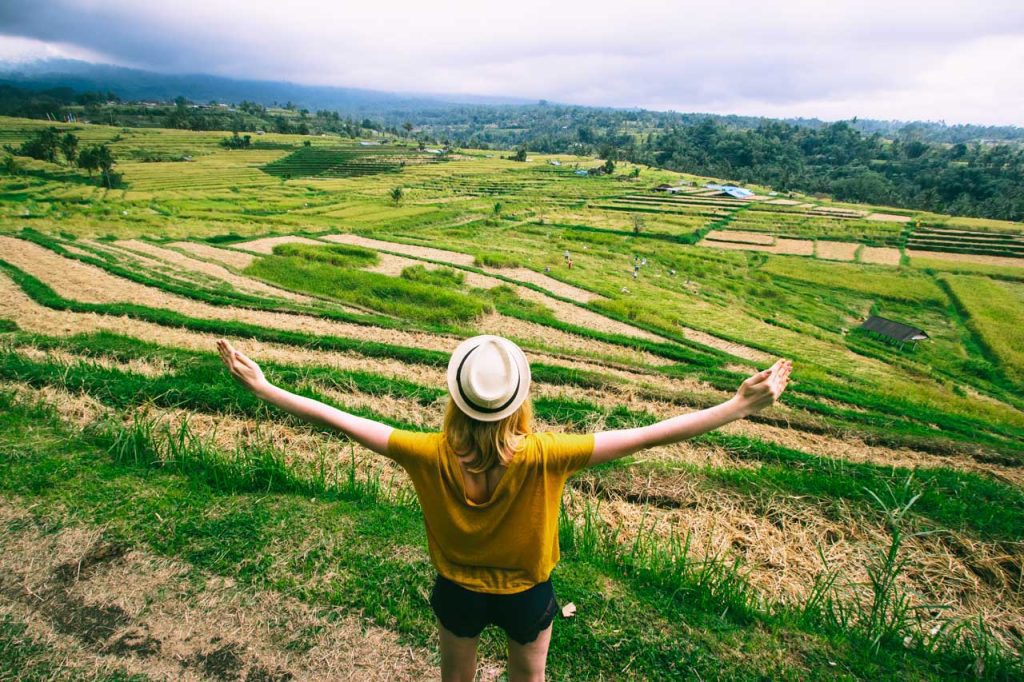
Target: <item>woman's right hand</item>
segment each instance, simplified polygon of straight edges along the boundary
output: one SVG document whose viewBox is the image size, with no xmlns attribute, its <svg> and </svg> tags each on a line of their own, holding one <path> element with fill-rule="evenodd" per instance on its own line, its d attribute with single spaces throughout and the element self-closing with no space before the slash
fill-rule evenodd
<svg viewBox="0 0 1024 682">
<path fill-rule="evenodd" d="M 217 343 L 218 350 L 224 363 L 233 377 L 249 391 L 258 395 L 270 386 L 258 364 L 233 347 L 226 339 L 220 339 Z"/>
<path fill-rule="evenodd" d="M 785 390 L 792 370 L 792 362 L 781 358 L 772 367 L 751 376 L 742 383 L 738 390 L 734 399 L 745 417 L 755 414 L 773 405 Z"/>
</svg>

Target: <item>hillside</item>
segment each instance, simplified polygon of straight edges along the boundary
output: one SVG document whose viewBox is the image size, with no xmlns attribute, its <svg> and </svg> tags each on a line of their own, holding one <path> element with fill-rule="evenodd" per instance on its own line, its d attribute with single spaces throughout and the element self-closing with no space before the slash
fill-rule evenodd
<svg viewBox="0 0 1024 682">
<path fill-rule="evenodd" d="M 1024 220 L 1024 128 L 1013 126 L 948 125 L 944 123 L 861 120 L 826 122 L 814 119 L 774 119 L 762 117 L 592 107 L 465 96 L 404 95 L 352 89 L 301 86 L 287 83 L 243 81 L 200 75 L 166 75 L 102 65 L 57 60 L 21 65 L 0 65 L 0 115 L 100 123 L 124 127 L 164 127 L 197 130 L 269 131 L 302 134 L 341 133 L 353 138 L 379 131 L 431 144 L 601 156 L 685 172 L 857 202 L 894 205 L 909 209 L 1015 221 Z"/>
<path fill-rule="evenodd" d="M 341 668 L 389 679 L 424 679 L 436 671 L 434 627 L 426 601 L 431 576 L 422 521 L 402 471 L 355 445 L 273 413 L 239 390 L 220 367 L 213 342 L 229 336 L 283 386 L 406 429 L 437 429 L 445 409 L 444 366 L 459 338 L 486 331 L 520 342 L 532 362 L 539 429 L 590 430 L 641 424 L 726 399 L 746 375 L 782 356 L 795 360 L 794 382 L 778 407 L 707 436 L 583 472 L 571 480 L 561 527 L 563 559 L 553 578 L 561 600 L 580 609 L 555 625 L 549 671 L 551 678 L 946 679 L 953 676 L 1010 679 L 1021 676 L 1024 532 L 1024 237 L 1022 224 L 828 200 L 752 186 L 755 196 L 737 200 L 705 188 L 705 178 L 620 161 L 612 174 L 577 174 L 602 164 L 594 157 L 532 154 L 522 163 L 476 148 L 438 154 L 403 140 L 382 146 L 333 136 L 258 135 L 247 149 L 225 148 L 225 133 L 62 124 L 86 145 L 109 144 L 122 185 L 110 189 L 76 166 L 21 158 L 0 185 L 0 670 L 31 670 L 40 677 L 190 674 L 253 679 L 313 678 Z M 917 349 L 890 345 L 856 328 L 871 313 L 925 329 Z M 17 147 L 49 122 L 0 117 L 0 143 Z M 481 648 L 486 680 L 500 675 L 504 644 L 492 632 Z"/>
</svg>

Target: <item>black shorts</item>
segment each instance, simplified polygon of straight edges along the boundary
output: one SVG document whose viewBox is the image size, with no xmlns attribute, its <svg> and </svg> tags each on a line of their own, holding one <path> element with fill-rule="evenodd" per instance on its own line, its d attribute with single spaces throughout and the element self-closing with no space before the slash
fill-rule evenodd
<svg viewBox="0 0 1024 682">
<path fill-rule="evenodd" d="M 431 596 L 430 602 L 435 614 L 444 628 L 458 637 L 477 637 L 489 623 L 501 627 L 512 640 L 524 645 L 534 641 L 540 633 L 549 626 L 558 610 L 558 606 L 550 579 L 521 592 L 510 594 L 490 594 L 471 591 L 438 574 Z"/>
</svg>

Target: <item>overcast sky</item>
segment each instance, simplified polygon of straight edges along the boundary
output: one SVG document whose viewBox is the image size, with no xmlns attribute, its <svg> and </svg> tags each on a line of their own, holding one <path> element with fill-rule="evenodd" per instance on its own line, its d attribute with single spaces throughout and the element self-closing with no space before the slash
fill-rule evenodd
<svg viewBox="0 0 1024 682">
<path fill-rule="evenodd" d="M 833 119 L 853 117 L 1024 125 L 1024 0 L 813 0 L 715 2 L 623 0 L 422 1 L 360 2 L 297 0 L 146 2 L 142 0 L 0 0 L 0 60 L 69 57 L 169 72 L 199 73 L 384 90 L 514 96 L 580 104 Z"/>
</svg>

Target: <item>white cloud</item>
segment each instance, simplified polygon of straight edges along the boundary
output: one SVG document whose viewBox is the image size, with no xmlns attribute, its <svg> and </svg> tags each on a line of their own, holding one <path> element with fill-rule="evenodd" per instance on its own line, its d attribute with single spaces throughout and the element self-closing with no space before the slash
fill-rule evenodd
<svg viewBox="0 0 1024 682">
<path fill-rule="evenodd" d="M 519 96 L 585 104 L 791 116 L 917 118 L 1024 124 L 1019 74 L 1024 70 L 1024 2 L 834 0 L 830 2 L 749 0 L 726 4 L 661 1 L 525 0 L 515 3 L 405 0 L 384 4 L 298 0 L 291 2 L 207 0 L 201 3 L 140 3 L 134 0 L 5 0 L 0 9 L 0 34 L 33 38 L 29 52 L 42 48 L 106 55 L 106 61 L 172 72 L 190 72 L 391 90 Z M 13 51 L 4 38 L 0 50 Z"/>
<path fill-rule="evenodd" d="M 104 55 L 74 45 L 56 42 L 49 42 L 26 38 L 0 35 L 0 60 L 13 63 L 24 62 L 46 59 L 76 59 L 86 61 L 101 61 L 105 59 Z"/>
</svg>

